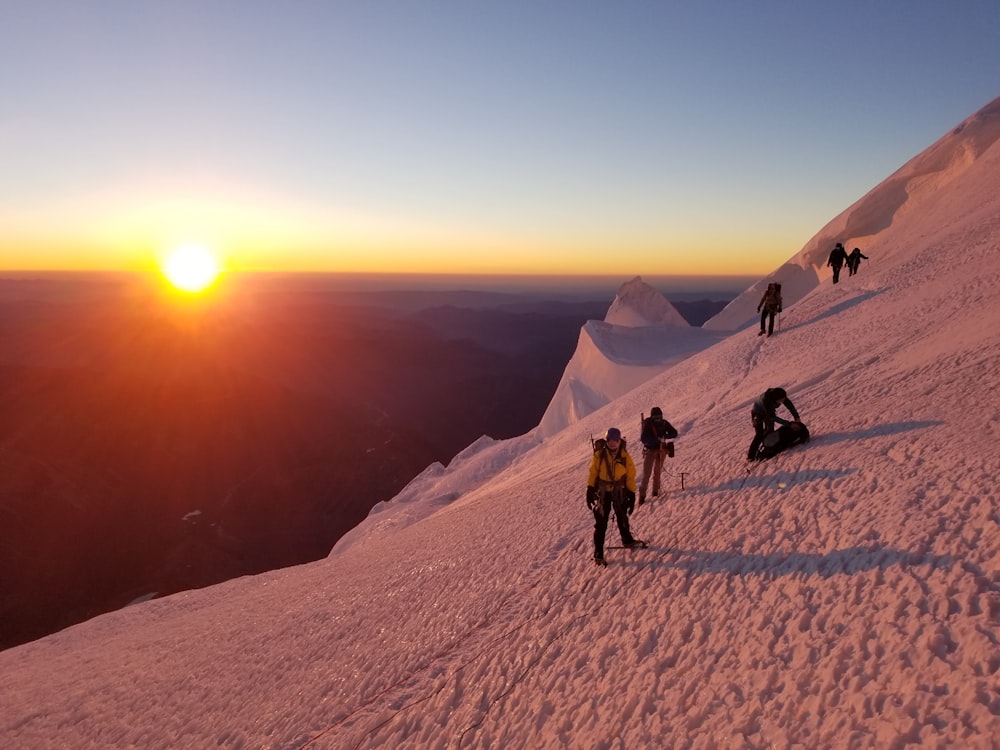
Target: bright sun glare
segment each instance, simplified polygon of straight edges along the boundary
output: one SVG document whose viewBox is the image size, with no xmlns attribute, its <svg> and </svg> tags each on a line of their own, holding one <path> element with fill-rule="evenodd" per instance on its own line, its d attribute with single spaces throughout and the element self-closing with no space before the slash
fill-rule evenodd
<svg viewBox="0 0 1000 750">
<path fill-rule="evenodd" d="M 202 291 L 211 285 L 217 278 L 221 270 L 215 256 L 208 250 L 200 246 L 188 245 L 173 250 L 168 256 L 163 266 L 163 273 L 174 286 L 184 291 L 193 293 Z"/>
</svg>

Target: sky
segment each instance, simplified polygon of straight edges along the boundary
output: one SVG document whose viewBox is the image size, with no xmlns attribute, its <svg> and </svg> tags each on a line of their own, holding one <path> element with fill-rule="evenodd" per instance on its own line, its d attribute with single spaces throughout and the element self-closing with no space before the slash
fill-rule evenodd
<svg viewBox="0 0 1000 750">
<path fill-rule="evenodd" d="M 858 273 L 833 284 L 829 272 L 786 300 L 783 323 L 772 338 L 759 338 L 752 324 L 718 338 L 543 436 L 538 429 L 510 440 L 479 439 L 448 463 L 431 465 L 396 497 L 381 503 L 321 561 L 146 601 L 0 653 L 0 739 L 6 747 L 421 748 L 540 748 L 994 747 L 1000 730 L 1000 529 L 995 478 L 1000 470 L 1000 269 L 996 219 L 1000 214 L 1000 142 L 996 112 L 947 141 L 937 171 L 912 171 L 902 211 L 888 191 L 873 194 L 863 211 L 883 216 Z M 629 525 L 649 548 L 625 551 L 616 530 L 609 531 L 606 569 L 593 565 L 592 519 L 584 504 L 592 436 L 616 425 L 635 446 L 640 415 L 657 404 L 679 432 L 660 495 L 634 510 Z M 752 399 L 776 384 L 784 387 L 813 436 L 809 443 L 746 469 Z M 681 336 L 686 328 L 666 320 L 664 302 L 633 292 L 631 314 L 615 301 L 603 323 L 625 335 L 652 320 Z M 623 376 L 655 361 L 626 357 L 609 330 L 598 347 Z M 605 370 L 578 368 L 583 386 L 607 381 Z M 753 316 L 755 300 L 747 294 L 733 302 Z"/>
<path fill-rule="evenodd" d="M 322 2 L 198 1 L 159 3 L 0 0 L 0 164 L 0 270 L 149 269 L 180 244 L 207 246 L 229 270 L 488 274 L 699 275 L 765 273 L 796 252 L 815 230 L 1000 92 L 1000 10 L 992 0 L 956 2 L 622 2 Z"/>
</svg>

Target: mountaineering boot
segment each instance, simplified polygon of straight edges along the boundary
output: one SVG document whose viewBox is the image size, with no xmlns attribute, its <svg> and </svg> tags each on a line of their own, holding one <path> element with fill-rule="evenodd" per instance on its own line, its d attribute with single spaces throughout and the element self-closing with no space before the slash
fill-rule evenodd
<svg viewBox="0 0 1000 750">
<path fill-rule="evenodd" d="M 763 329 L 759 331 L 758 336 L 761 336 L 765 334 L 765 329 L 764 331 Z"/>
<path fill-rule="evenodd" d="M 606 566 L 607 564 L 605 560 L 601 555 L 595 554 L 593 559 L 595 564 L 598 566 Z"/>
<path fill-rule="evenodd" d="M 638 505 L 643 505 L 646 501 L 646 499 L 644 495 L 640 495 L 638 499 Z M 654 496 L 657 493 L 653 492 Z"/>
</svg>

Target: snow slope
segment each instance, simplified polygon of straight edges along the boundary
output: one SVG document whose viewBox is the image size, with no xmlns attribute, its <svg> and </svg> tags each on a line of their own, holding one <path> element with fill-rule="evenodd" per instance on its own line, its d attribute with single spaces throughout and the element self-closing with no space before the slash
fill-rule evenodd
<svg viewBox="0 0 1000 750">
<path fill-rule="evenodd" d="M 590 414 L 662 372 L 666 368 L 723 339 L 719 333 L 691 327 L 674 307 L 659 293 L 638 276 L 620 287 L 603 321 L 589 321 L 583 326 L 576 349 L 539 424 L 540 437 L 549 437 Z"/>
<path fill-rule="evenodd" d="M 437 504 L 417 521 L 375 529 L 386 513 L 374 512 L 355 537 L 326 560 L 147 602 L 0 653 L 0 739 L 6 747 L 441 748 L 819 748 L 996 747 L 1000 731 L 1000 503 L 996 486 L 1000 455 L 1000 144 L 993 142 L 911 209 L 868 231 L 872 260 L 857 276 L 816 286 L 796 302 L 779 334 L 766 340 L 743 330 L 679 362 L 546 439 L 525 435 L 508 448 L 488 440 L 469 447 L 443 493 L 441 466 L 407 489 L 407 503 Z M 634 442 L 638 413 L 658 404 L 681 433 L 677 456 L 668 466 L 668 495 L 636 510 L 632 527 L 653 544 L 643 551 L 608 550 L 609 568 L 597 570 L 590 561 L 592 521 L 583 504 L 591 434 L 619 425 Z M 750 437 L 749 404 L 766 386 L 785 385 L 815 439 L 746 473 L 742 462 Z"/>
<path fill-rule="evenodd" d="M 826 264 L 834 244 L 840 240 L 849 253 L 856 246 L 870 259 L 861 263 L 861 268 L 897 260 L 897 256 L 910 257 L 919 252 L 937 252 L 938 247 L 920 242 L 916 245 L 898 242 L 897 233 L 891 231 L 893 224 L 902 220 L 922 222 L 928 234 L 950 219 L 951 205 L 941 203 L 939 192 L 948 190 L 954 181 L 962 179 L 973 181 L 977 179 L 974 175 L 967 177 L 966 172 L 978 172 L 988 168 L 980 157 L 1000 140 L 1000 98 L 997 98 L 910 161 L 823 227 L 793 258 L 748 289 L 704 325 L 709 330 L 729 331 L 741 328 L 758 318 L 756 308 L 770 280 L 781 282 L 785 309 L 805 296 L 822 283 L 832 283 L 832 271 Z M 977 203 L 981 198 L 971 192 L 969 199 Z"/>
</svg>

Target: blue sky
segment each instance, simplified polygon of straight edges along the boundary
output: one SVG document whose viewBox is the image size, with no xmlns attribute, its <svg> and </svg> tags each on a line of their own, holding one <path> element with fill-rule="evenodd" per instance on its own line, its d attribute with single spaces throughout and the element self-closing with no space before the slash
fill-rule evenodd
<svg viewBox="0 0 1000 750">
<path fill-rule="evenodd" d="M 609 273 L 766 273 L 796 252 L 820 227 L 955 125 L 1000 94 L 1000 6 L 995 2 L 698 2 L 189 2 L 3 2 L 0 35 L 0 226 L 0 267 L 135 267 L 173 243 L 198 241 L 215 249 L 231 267 L 308 270 Z"/>
</svg>

